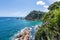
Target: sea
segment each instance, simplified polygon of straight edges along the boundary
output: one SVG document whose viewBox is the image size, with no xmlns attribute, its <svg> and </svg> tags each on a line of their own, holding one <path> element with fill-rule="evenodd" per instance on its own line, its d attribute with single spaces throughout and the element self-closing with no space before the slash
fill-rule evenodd
<svg viewBox="0 0 60 40">
<path fill-rule="evenodd" d="M 37 25 L 42 25 L 42 21 L 40 20 L 33 21 L 29 20 L 21 19 L 17 19 L 17 17 L 0 17 L 0 40 L 11 40 L 14 35 L 17 35 L 15 34 L 19 32 L 17 31 L 21 31 L 23 28 L 27 27 L 31 27 Z"/>
</svg>

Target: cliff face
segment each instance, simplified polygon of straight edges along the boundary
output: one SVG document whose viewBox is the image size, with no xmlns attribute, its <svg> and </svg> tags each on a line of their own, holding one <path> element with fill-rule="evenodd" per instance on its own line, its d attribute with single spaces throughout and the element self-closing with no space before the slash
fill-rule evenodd
<svg viewBox="0 0 60 40">
<path fill-rule="evenodd" d="M 30 20 L 34 20 L 41 19 L 44 14 L 43 12 L 33 10 L 33 11 L 30 12 L 25 18 L 25 19 Z"/>
</svg>

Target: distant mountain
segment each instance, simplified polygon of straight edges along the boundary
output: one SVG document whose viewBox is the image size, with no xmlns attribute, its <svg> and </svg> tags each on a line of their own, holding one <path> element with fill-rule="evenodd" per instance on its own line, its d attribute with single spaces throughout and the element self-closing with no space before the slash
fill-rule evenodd
<svg viewBox="0 0 60 40">
<path fill-rule="evenodd" d="M 30 20 L 36 20 L 41 19 L 44 14 L 44 12 L 34 10 L 30 12 L 25 18 L 25 19 Z"/>
</svg>

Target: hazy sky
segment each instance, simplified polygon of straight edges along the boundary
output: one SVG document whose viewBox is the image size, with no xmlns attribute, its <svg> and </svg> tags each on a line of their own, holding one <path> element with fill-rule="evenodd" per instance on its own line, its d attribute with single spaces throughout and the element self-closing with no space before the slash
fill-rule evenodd
<svg viewBox="0 0 60 40">
<path fill-rule="evenodd" d="M 44 11 L 49 11 L 47 9 L 49 5 L 56 1 L 60 1 L 60 0 L 0 0 L 0 17 L 22 17 L 26 16 L 29 12 L 33 10 Z"/>
</svg>

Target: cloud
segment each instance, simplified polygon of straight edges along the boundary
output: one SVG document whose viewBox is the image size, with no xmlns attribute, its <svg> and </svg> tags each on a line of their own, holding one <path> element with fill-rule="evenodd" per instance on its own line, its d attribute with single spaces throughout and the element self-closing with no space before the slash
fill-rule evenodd
<svg viewBox="0 0 60 40">
<path fill-rule="evenodd" d="M 47 0 L 52 3 L 53 3 L 57 1 L 60 1 L 60 0 Z"/>
<path fill-rule="evenodd" d="M 45 2 L 41 1 L 37 1 L 36 4 L 39 5 L 45 5 Z"/>
<path fill-rule="evenodd" d="M 59 1 L 60 1 L 60 0 L 57 0 Z"/>
<path fill-rule="evenodd" d="M 47 5 L 42 6 L 45 8 L 46 8 L 50 7 Z"/>
</svg>

